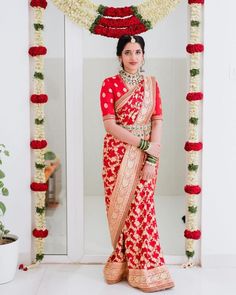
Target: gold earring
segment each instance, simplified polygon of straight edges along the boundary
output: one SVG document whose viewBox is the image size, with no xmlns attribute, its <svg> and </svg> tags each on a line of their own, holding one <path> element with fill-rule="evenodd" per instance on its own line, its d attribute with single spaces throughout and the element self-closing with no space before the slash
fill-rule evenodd
<svg viewBox="0 0 236 295">
<path fill-rule="evenodd" d="M 145 62 L 145 60 L 143 60 L 143 62 L 140 68 L 140 72 L 144 72 L 145 70 L 144 71 L 143 66 Z"/>
</svg>

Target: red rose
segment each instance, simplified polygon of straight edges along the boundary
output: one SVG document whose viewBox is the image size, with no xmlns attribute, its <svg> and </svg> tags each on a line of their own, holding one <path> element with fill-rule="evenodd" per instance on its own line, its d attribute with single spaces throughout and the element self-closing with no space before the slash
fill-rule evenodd
<svg viewBox="0 0 236 295">
<path fill-rule="evenodd" d="M 47 229 L 43 230 L 39 229 L 41 230 L 35 229 L 34 229 L 32 233 L 34 237 L 39 238 L 46 238 L 48 235 L 48 231 Z"/>
<path fill-rule="evenodd" d="M 188 0 L 188 3 L 191 4 L 204 4 L 204 0 Z"/>
<path fill-rule="evenodd" d="M 202 142 L 186 142 L 185 145 L 184 149 L 187 151 L 197 151 L 202 150 L 203 145 Z"/>
<path fill-rule="evenodd" d="M 30 47 L 28 51 L 28 53 L 32 56 L 42 55 L 46 55 L 47 51 L 47 48 L 43 46 L 32 46 L 34 47 Z"/>
<path fill-rule="evenodd" d="M 200 239 L 201 235 L 201 231 L 199 230 L 191 231 L 186 229 L 184 232 L 184 236 L 189 239 L 193 239 L 196 240 Z"/>
<path fill-rule="evenodd" d="M 45 140 L 32 140 L 30 144 L 31 148 L 34 149 L 41 149 L 46 147 L 47 145 L 47 141 Z"/>
<path fill-rule="evenodd" d="M 190 92 L 192 93 L 188 93 L 186 97 L 187 100 L 189 101 L 202 100 L 203 98 L 203 93 L 201 92 Z"/>
<path fill-rule="evenodd" d="M 32 182 L 30 186 L 32 191 L 47 191 L 48 189 L 48 184 L 46 183 L 40 183 Z"/>
<path fill-rule="evenodd" d="M 40 7 L 45 9 L 47 6 L 47 1 L 45 0 L 31 0 L 30 5 L 33 7 Z"/>
<path fill-rule="evenodd" d="M 104 16 L 119 17 L 123 17 L 131 15 L 133 15 L 133 11 L 131 7 L 116 7 L 118 8 L 110 7 L 106 7 L 103 13 Z"/>
<path fill-rule="evenodd" d="M 204 51 L 204 45 L 202 44 L 188 44 L 186 47 L 186 51 L 189 53 L 202 52 Z"/>
<path fill-rule="evenodd" d="M 34 103 L 46 103 L 48 100 L 48 96 L 45 94 L 35 94 L 31 95 L 31 102 Z"/>
<path fill-rule="evenodd" d="M 197 185 L 186 185 L 184 188 L 185 192 L 191 194 L 199 194 L 201 191 L 201 187 Z"/>
</svg>

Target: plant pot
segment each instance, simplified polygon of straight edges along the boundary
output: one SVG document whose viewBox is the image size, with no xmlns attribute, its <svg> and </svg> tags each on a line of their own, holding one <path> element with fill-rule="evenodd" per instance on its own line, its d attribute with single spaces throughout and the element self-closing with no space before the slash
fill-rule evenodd
<svg viewBox="0 0 236 295">
<path fill-rule="evenodd" d="M 0 245 L 0 284 L 6 283 L 14 279 L 15 274 L 16 272 L 18 261 L 18 249 L 19 239 L 18 237 L 14 235 L 8 234 L 6 238 L 12 240 L 8 243 Z"/>
</svg>

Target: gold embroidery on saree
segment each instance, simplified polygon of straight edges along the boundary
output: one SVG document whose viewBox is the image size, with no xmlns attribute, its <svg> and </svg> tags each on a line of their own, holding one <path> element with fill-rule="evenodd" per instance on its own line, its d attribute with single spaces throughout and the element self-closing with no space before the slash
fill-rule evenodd
<svg viewBox="0 0 236 295">
<path fill-rule="evenodd" d="M 112 244 L 115 250 L 118 239 L 124 225 L 125 220 L 127 216 L 131 202 L 132 202 L 134 193 L 140 176 L 139 176 L 142 165 L 144 161 L 145 154 L 141 150 L 134 146 L 127 145 L 126 151 L 121 164 L 117 177 L 116 183 L 112 193 L 110 206 L 108 212 L 108 220 Z M 153 94 L 152 79 L 149 77 L 145 77 L 144 84 L 144 96 L 142 106 L 135 123 L 138 124 L 146 124 L 149 122 L 155 106 L 153 99 Z M 122 106 L 126 103 L 130 96 L 127 92 L 124 96 L 127 99 L 122 101 Z"/>
<path fill-rule="evenodd" d="M 128 281 L 131 286 L 136 287 L 145 291 L 156 291 L 165 289 L 170 288 L 175 286 L 173 281 L 167 268 L 166 265 L 163 265 L 153 269 L 129 269 L 128 277 Z"/>
</svg>

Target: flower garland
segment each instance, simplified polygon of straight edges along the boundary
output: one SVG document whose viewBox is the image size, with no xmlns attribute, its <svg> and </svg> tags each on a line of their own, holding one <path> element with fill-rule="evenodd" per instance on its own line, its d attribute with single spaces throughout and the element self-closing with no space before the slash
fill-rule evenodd
<svg viewBox="0 0 236 295">
<path fill-rule="evenodd" d="M 42 33 L 44 29 L 43 20 L 43 15 L 47 5 L 47 0 L 33 0 L 29 3 L 33 9 L 34 15 L 34 46 L 30 47 L 28 52 L 34 59 L 34 78 L 33 93 L 30 98 L 34 108 L 34 138 L 30 143 L 31 148 L 34 150 L 35 164 L 34 180 L 31 184 L 31 189 L 34 193 L 35 201 L 35 227 L 32 233 L 34 237 L 35 247 L 35 258 L 31 265 L 20 264 L 18 269 L 22 269 L 25 271 L 39 264 L 43 260 L 44 254 L 44 241 L 48 234 L 48 230 L 46 229 L 45 214 L 45 203 L 46 191 L 48 190 L 48 186 L 45 182 L 45 156 L 47 144 L 45 139 L 44 116 L 44 104 L 47 102 L 48 98 L 44 91 L 44 76 L 43 72 L 44 66 L 44 61 L 43 57 L 47 52 L 46 46 L 45 48 Z"/>
<path fill-rule="evenodd" d="M 136 6 L 122 7 L 109 7 L 102 5 L 97 5 L 89 0 L 52 0 L 56 6 L 66 14 L 71 20 L 90 31 L 91 33 L 108 37 L 117 38 L 124 34 L 128 34 L 133 35 L 142 33 L 152 28 L 157 22 L 165 17 L 181 0 L 146 0 L 142 3 Z"/>
<path fill-rule="evenodd" d="M 190 8 L 190 44 L 186 45 L 186 50 L 190 55 L 190 83 L 189 87 L 190 91 L 185 98 L 189 103 L 189 119 L 188 140 L 185 144 L 185 149 L 187 153 L 187 162 L 188 168 L 187 179 L 187 184 L 184 188 L 186 195 L 187 203 L 186 224 L 186 228 L 184 232 L 184 237 L 186 238 L 185 249 L 185 253 L 188 259 L 188 261 L 182 265 L 184 268 L 191 267 L 194 265 L 192 260 L 195 253 L 195 241 L 200 239 L 201 235 L 201 232 L 198 228 L 198 205 L 199 195 L 201 192 L 201 188 L 198 184 L 199 180 L 198 181 L 199 155 L 202 149 L 202 142 L 198 141 L 200 136 L 198 127 L 201 102 L 203 98 L 203 94 L 201 91 L 201 80 L 200 82 L 201 74 L 201 55 L 204 50 L 204 46 L 200 42 L 201 35 L 202 5 L 204 4 L 204 0 L 187 0 Z"/>
<path fill-rule="evenodd" d="M 184 189 L 187 194 L 187 207 L 188 205 L 186 230 L 183 232 L 186 239 L 186 254 L 188 261 L 183 267 L 189 267 L 193 266 L 192 259 L 194 255 L 194 242 L 201 238 L 201 232 L 197 226 L 197 203 L 201 188 L 198 184 L 199 153 L 202 149 L 202 144 L 199 140 L 199 135 L 198 126 L 200 107 L 200 102 L 203 98 L 203 94 L 200 90 L 200 68 L 201 54 L 204 50 L 204 46 L 200 42 L 201 16 L 202 6 L 205 0 L 187 0 L 190 6 L 191 14 L 190 44 L 187 45 L 186 50 L 190 55 L 190 91 L 185 98 L 189 101 L 189 140 L 185 145 L 185 149 L 188 153 L 188 165 L 187 184 Z M 44 240 L 48 234 L 45 222 L 45 195 L 48 188 L 45 182 L 45 155 L 47 144 L 45 139 L 44 120 L 44 104 L 47 102 L 48 98 L 44 91 L 44 77 L 43 73 L 44 63 L 43 57 L 48 52 L 43 42 L 42 33 L 44 26 L 42 22 L 44 10 L 47 8 L 47 0 L 31 0 L 30 4 L 34 11 L 34 38 L 35 46 L 29 47 L 29 53 L 34 59 L 34 94 L 32 94 L 30 99 L 34 106 L 35 126 L 34 140 L 31 141 L 30 146 L 34 150 L 35 158 L 35 172 L 34 181 L 30 186 L 35 195 L 35 228 L 32 233 L 35 238 L 35 260 L 29 265 L 20 264 L 19 269 L 27 270 L 37 265 L 43 260 L 44 254 Z M 118 38 L 123 34 L 138 34 L 146 31 L 152 28 L 156 23 L 167 15 L 180 0 L 147 0 L 136 6 L 117 8 L 100 5 L 98 6 L 88 0 L 53 0 L 54 3 L 71 19 L 80 25 L 90 30 L 91 33 L 102 35 L 108 37 Z"/>
</svg>

